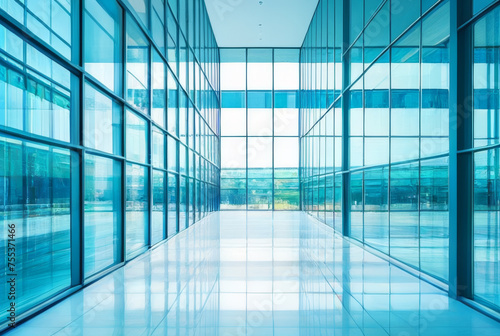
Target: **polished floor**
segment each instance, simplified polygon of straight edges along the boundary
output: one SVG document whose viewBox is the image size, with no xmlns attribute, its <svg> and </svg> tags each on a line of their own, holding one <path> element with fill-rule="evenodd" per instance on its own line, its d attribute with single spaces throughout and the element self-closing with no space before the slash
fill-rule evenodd
<svg viewBox="0 0 500 336">
<path fill-rule="evenodd" d="M 424 335 L 500 335 L 500 324 L 457 301 L 451 299 L 442 291 L 334 234 L 332 230 L 301 212 L 221 212 L 212 215 L 163 244 L 13 330 L 6 335 L 92 335 L 218 335 L 222 336 L 253 335 L 259 336 L 272 335 L 288 336 L 301 335 L 394 335 L 401 336 Z"/>
</svg>

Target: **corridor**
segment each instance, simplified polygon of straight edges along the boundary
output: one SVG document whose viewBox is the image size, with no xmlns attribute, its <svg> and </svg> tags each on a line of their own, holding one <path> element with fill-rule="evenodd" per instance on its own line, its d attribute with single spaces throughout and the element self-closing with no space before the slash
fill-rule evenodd
<svg viewBox="0 0 500 336">
<path fill-rule="evenodd" d="M 387 262 L 339 236 L 330 228 L 302 212 L 217 212 L 130 262 L 126 265 L 9 332 L 8 336 L 67 335 L 216 335 L 225 336 L 248 335 L 264 336 L 325 335 L 393 335 L 402 336 L 425 335 L 469 335 L 500 336 L 499 323 L 457 301 L 448 298 L 445 292 Z"/>
</svg>

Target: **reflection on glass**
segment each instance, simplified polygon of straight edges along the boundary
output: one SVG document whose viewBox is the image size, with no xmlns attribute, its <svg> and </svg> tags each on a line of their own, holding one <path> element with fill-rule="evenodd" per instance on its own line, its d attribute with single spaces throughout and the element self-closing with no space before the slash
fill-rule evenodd
<svg viewBox="0 0 500 336">
<path fill-rule="evenodd" d="M 474 25 L 474 76 L 473 85 L 474 101 L 473 105 L 474 109 L 474 146 L 479 147 L 498 143 L 500 139 L 500 117 L 499 115 L 500 105 L 497 97 L 500 93 L 499 81 L 494 79 L 498 77 L 500 71 L 498 66 L 500 62 L 499 54 L 500 44 L 498 36 L 489 32 L 494 27 L 498 27 L 500 23 L 500 8 L 497 7 L 490 13 L 486 15 Z"/>
<path fill-rule="evenodd" d="M 390 182 L 390 255 L 417 268 L 419 267 L 419 214 L 418 212 L 419 206 L 418 202 L 419 198 L 419 167 L 418 163 L 410 163 L 391 167 Z"/>
<path fill-rule="evenodd" d="M 420 261 L 422 270 L 445 280 L 448 280 L 449 261 L 449 225 L 448 202 L 448 169 L 449 161 L 447 156 L 442 158 L 421 161 L 420 176 Z"/>
<path fill-rule="evenodd" d="M 17 251 L 16 252 L 16 268 L 18 282 L 16 288 L 16 313 L 22 313 L 70 286 L 71 282 L 71 252 L 70 217 L 71 211 L 70 150 L 58 148 L 10 138 L 0 137 L 0 226 L 0 230 L 5 233 L 0 238 L 0 250 L 7 251 L 8 230 L 15 226 Z M 7 258 L 0 258 L 0 280 L 5 290 L 7 285 L 7 274 L 10 274 L 7 267 Z M 0 316 L 5 322 L 7 314 L 6 309 L 2 309 Z M 6 295 L 2 302 L 6 302 L 7 292 L 2 292 Z"/>
<path fill-rule="evenodd" d="M 121 109 L 120 105 L 116 103 L 105 95 L 98 91 L 88 84 L 85 84 L 85 113 L 84 142 L 86 146 L 109 153 L 117 154 L 121 154 Z"/>
<path fill-rule="evenodd" d="M 126 245 L 126 252 L 127 260 L 140 253 L 147 244 L 149 203 L 149 180 L 147 167 L 133 164 L 127 164 L 126 169 Z"/>
<path fill-rule="evenodd" d="M 166 123 L 165 118 L 167 100 L 166 83 L 166 76 L 165 72 L 166 66 L 158 54 L 154 50 L 153 55 L 153 72 L 151 73 L 152 81 L 152 87 L 153 93 L 151 115 L 153 121 L 157 123 L 160 127 L 165 128 Z"/>
<path fill-rule="evenodd" d="M 164 235 L 166 216 L 166 192 L 165 188 L 166 180 L 166 173 L 162 171 L 153 170 L 153 187 L 152 210 L 151 233 L 151 245 L 155 244 L 163 239 L 165 235 Z"/>
<path fill-rule="evenodd" d="M 115 0 L 87 0 L 85 3 L 85 30 L 84 34 L 85 42 L 84 54 L 85 70 L 90 74 L 115 93 L 120 94 L 121 86 L 121 39 L 121 26 L 122 10 Z"/>
<path fill-rule="evenodd" d="M 150 56 L 149 51 L 149 43 L 139 28 L 129 16 L 127 19 L 127 38 L 126 71 L 127 69 L 126 81 L 127 85 L 126 90 L 126 99 L 127 101 L 145 114 L 149 114 L 149 90 L 148 77 L 150 69 L 149 68 L 149 60 Z"/>
<path fill-rule="evenodd" d="M 167 194 L 168 200 L 168 225 L 167 232 L 169 238 L 177 233 L 177 175 L 170 173 L 168 173 L 168 196 Z"/>
<path fill-rule="evenodd" d="M 500 198 L 499 189 L 500 172 L 499 155 L 499 149 L 492 149 L 476 153 L 474 157 L 474 251 L 474 296 L 482 299 L 500 308 L 500 282 L 498 281 L 500 274 L 499 268 L 500 258 L 500 239 L 499 202 Z"/>
<path fill-rule="evenodd" d="M 126 119 L 126 155 L 129 160 L 131 160 L 142 163 L 147 163 L 147 155 L 148 151 L 147 148 L 148 140 L 146 136 L 148 128 L 145 120 L 129 110 L 127 110 Z"/>
<path fill-rule="evenodd" d="M 8 54 L 2 57 L 3 61 L 0 65 L 0 125 L 10 128 L 49 138 L 67 142 L 70 142 L 70 124 L 71 94 L 70 89 L 72 76 L 70 72 L 56 62 L 52 60 L 36 49 L 19 38 L 0 24 L 0 51 Z M 26 70 L 24 64 L 30 67 L 37 70 Z"/>
<path fill-rule="evenodd" d="M 120 261 L 120 241 L 121 215 L 121 164 L 117 161 L 92 155 L 86 155 L 85 160 L 85 205 L 84 222 L 85 226 L 84 231 L 85 236 L 84 245 L 84 273 L 85 277 L 91 276 Z"/>
</svg>

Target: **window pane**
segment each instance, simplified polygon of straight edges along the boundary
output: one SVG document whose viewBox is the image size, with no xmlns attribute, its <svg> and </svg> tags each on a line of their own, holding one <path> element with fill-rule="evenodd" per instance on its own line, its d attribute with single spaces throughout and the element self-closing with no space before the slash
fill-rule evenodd
<svg viewBox="0 0 500 336">
<path fill-rule="evenodd" d="M 145 120 L 129 110 L 127 110 L 126 135 L 127 144 L 126 155 L 129 160 L 131 160 L 142 163 L 147 163 L 148 152 L 147 146 L 148 142 L 146 136 L 147 138 L 147 124 Z"/>
<path fill-rule="evenodd" d="M 440 278 L 448 280 L 449 233 L 448 198 L 448 158 L 442 158 L 422 161 L 420 171 L 420 206 L 421 210 L 420 217 L 420 257 L 422 270 Z"/>
<path fill-rule="evenodd" d="M 177 157 L 178 148 L 177 141 L 173 138 L 169 136 L 168 137 L 168 152 L 167 150 L 168 156 L 168 170 L 175 172 L 178 172 L 178 168 Z"/>
<path fill-rule="evenodd" d="M 298 136 L 299 132 L 298 133 L 298 128 L 299 122 L 298 124 L 299 116 L 298 109 L 280 109 L 274 108 L 274 136 Z"/>
<path fill-rule="evenodd" d="M 121 164 L 117 161 L 92 155 L 86 155 L 85 160 L 85 208 L 84 221 L 85 227 L 84 231 L 85 235 L 84 246 L 84 263 L 85 277 L 88 277 L 99 272 L 110 266 L 119 263 L 120 254 L 121 200 Z"/>
<path fill-rule="evenodd" d="M 500 60 L 498 56 L 500 42 L 497 34 L 490 34 L 490 28 L 500 26 L 500 8 L 498 7 L 486 15 L 474 25 L 474 78 L 473 82 L 474 104 L 474 146 L 477 147 L 494 144 L 498 143 L 500 138 L 499 129 L 499 114 L 500 106 L 498 98 L 500 91 L 496 78 L 500 75 L 499 66 Z"/>
<path fill-rule="evenodd" d="M 116 103 L 105 95 L 98 91 L 88 84 L 85 84 L 85 113 L 84 142 L 86 146 L 106 152 L 121 155 L 121 109 L 120 105 Z"/>
<path fill-rule="evenodd" d="M 149 44 L 146 38 L 130 17 L 127 17 L 127 74 L 126 81 L 127 85 L 126 96 L 127 101 L 145 114 L 149 114 L 149 88 L 148 84 L 149 66 L 149 60 L 150 56 L 149 51 Z"/>
<path fill-rule="evenodd" d="M 273 113 L 272 109 L 248 109 L 248 136 L 271 136 L 273 133 Z"/>
<path fill-rule="evenodd" d="M 273 86 L 273 76 L 272 49 L 249 49 L 248 52 L 247 77 L 248 75 L 247 84 L 247 90 L 271 90 Z"/>
<path fill-rule="evenodd" d="M 153 170 L 153 197 L 151 231 L 151 245 L 155 244 L 160 241 L 165 237 L 164 232 L 166 227 L 165 223 L 166 217 L 166 198 L 165 196 L 166 192 L 165 188 L 166 182 L 166 174 L 165 172 Z"/>
<path fill-rule="evenodd" d="M 418 199 L 419 181 L 419 163 L 412 163 L 410 164 L 401 165 L 391 167 L 390 194 L 391 207 L 390 222 L 390 252 L 392 256 L 415 267 L 419 268 L 419 211 Z"/>
<path fill-rule="evenodd" d="M 153 54 L 153 71 L 151 75 L 152 79 L 153 96 L 152 113 L 152 120 L 165 129 L 165 116 L 167 99 L 166 87 L 165 89 L 166 83 L 165 73 L 166 65 L 155 51 Z"/>
<path fill-rule="evenodd" d="M 159 129 L 155 127 L 153 130 L 153 136 L 152 143 L 153 141 L 152 151 L 153 149 L 152 162 L 153 166 L 159 168 L 164 168 L 165 166 L 165 137 L 162 131 Z"/>
<path fill-rule="evenodd" d="M 127 171 L 126 182 L 126 254 L 129 259 L 140 253 L 147 244 L 149 203 L 148 200 L 149 190 L 148 186 L 149 184 L 148 171 L 147 167 L 133 164 L 127 164 L 126 171 Z"/>
<path fill-rule="evenodd" d="M 188 218 L 187 213 L 187 203 L 188 201 L 187 196 L 188 191 L 187 180 L 184 176 L 180 176 L 179 199 L 179 232 L 182 231 L 188 227 L 188 223 L 187 222 Z"/>
<path fill-rule="evenodd" d="M 499 180 L 500 173 L 499 156 L 499 149 L 494 149 L 475 153 L 474 158 L 474 248 L 474 296 L 481 298 L 496 306 L 500 306 L 500 284 L 498 280 L 500 275 L 498 266 L 500 261 L 500 240 L 499 201 L 500 197 Z"/>
<path fill-rule="evenodd" d="M 147 27 L 148 27 L 148 22 L 149 22 L 148 18 L 149 8 L 148 10 L 149 1 L 145 0 L 126 0 L 128 1 L 135 12 L 139 17 L 143 24 Z"/>
<path fill-rule="evenodd" d="M 177 176 L 168 172 L 168 230 L 167 228 L 168 237 L 174 236 L 177 232 Z"/>
<path fill-rule="evenodd" d="M 221 111 L 221 136 L 245 136 L 247 131 L 246 128 L 246 109 L 240 108 L 223 108 Z"/>
<path fill-rule="evenodd" d="M 388 199 L 389 169 L 385 167 L 381 169 L 369 170 L 364 173 L 364 241 L 371 246 L 385 253 L 389 253 L 389 234 L 388 211 Z"/>
<path fill-rule="evenodd" d="M 178 119 L 178 85 L 171 72 L 168 70 L 167 86 L 168 84 L 168 111 L 167 115 L 168 123 L 168 131 L 174 135 L 178 135 L 178 127 L 177 123 Z"/>
<path fill-rule="evenodd" d="M 223 49 L 220 51 L 221 55 L 221 59 L 220 72 L 221 77 L 220 82 L 221 86 L 221 90 L 246 90 L 246 49 Z"/>
<path fill-rule="evenodd" d="M 122 8 L 113 0 L 87 0 L 85 3 L 85 29 L 84 36 L 85 40 L 84 57 L 86 71 L 115 93 L 120 94 L 121 90 L 121 40 L 120 36 L 121 30 L 121 26 Z"/>
</svg>

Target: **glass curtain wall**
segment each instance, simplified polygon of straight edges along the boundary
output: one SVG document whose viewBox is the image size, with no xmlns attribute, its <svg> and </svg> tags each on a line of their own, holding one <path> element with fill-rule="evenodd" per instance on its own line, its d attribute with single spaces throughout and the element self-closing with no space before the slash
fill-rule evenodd
<svg viewBox="0 0 500 336">
<path fill-rule="evenodd" d="M 298 149 L 299 49 L 221 49 L 221 134 L 222 138 L 221 149 L 221 210 L 299 210 L 299 181 L 298 174 L 299 158 Z"/>
<path fill-rule="evenodd" d="M 39 309 L 48 300 L 58 295 L 65 296 L 72 287 L 90 282 L 143 252 L 150 247 L 176 234 L 219 208 L 220 127 L 219 80 L 219 52 L 203 0 L 151 0 L 84 0 L 80 12 L 80 1 L 48 0 L 0 1 L 4 24 L 0 24 L 0 230 L 0 249 L 6 257 L 10 250 L 8 232 L 15 238 L 15 271 L 9 271 L 7 257 L 0 260 L 0 293 L 6 298 L 10 288 L 6 280 L 9 273 L 17 273 L 17 293 L 16 304 L 18 316 L 32 308 Z M 7 328 L 7 300 L 1 300 L 0 330 Z M 8 22 L 16 22 L 27 29 L 20 31 Z"/>
<path fill-rule="evenodd" d="M 450 4 L 446 1 L 349 1 L 346 9 L 340 0 L 321 0 L 301 49 L 301 175 L 302 201 L 304 210 L 339 231 L 373 248 L 446 283 L 449 278 L 448 167 L 450 76 L 449 72 L 450 46 Z"/>
<path fill-rule="evenodd" d="M 499 99 L 500 89 L 499 85 L 500 65 L 500 6 L 491 6 L 480 16 L 475 15 L 474 20 L 464 31 L 472 36 L 473 49 L 473 84 L 472 91 L 473 138 L 468 147 L 472 150 L 472 158 L 474 170 L 473 183 L 473 232 L 474 238 L 473 251 L 474 255 L 473 290 L 474 299 L 500 311 L 500 166 L 499 156 L 500 140 L 500 103 Z M 474 1 L 474 14 L 487 7 L 493 1 Z"/>
<path fill-rule="evenodd" d="M 320 0 L 301 50 L 300 72 L 301 76 L 300 142 L 301 150 L 301 203 L 304 210 L 342 233 L 427 275 L 459 297 L 474 300 L 481 305 L 500 311 L 500 288 L 499 163 L 500 134 L 499 121 L 500 6 L 498 1 L 482 0 L 467 1 L 335 0 Z"/>
</svg>

